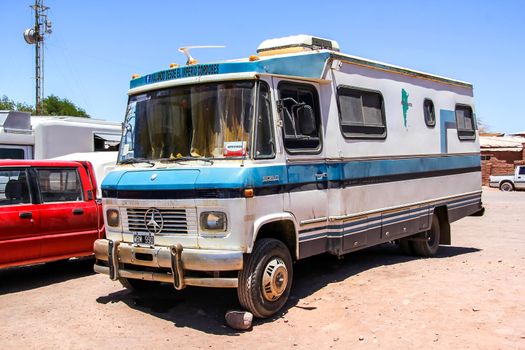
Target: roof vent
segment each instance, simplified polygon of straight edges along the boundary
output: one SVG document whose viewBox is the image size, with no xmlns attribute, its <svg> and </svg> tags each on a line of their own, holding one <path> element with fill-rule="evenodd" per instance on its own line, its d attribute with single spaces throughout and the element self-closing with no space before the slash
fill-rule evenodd
<svg viewBox="0 0 525 350">
<path fill-rule="evenodd" d="M 262 56 L 265 56 L 281 54 L 298 52 L 311 51 L 325 49 L 335 51 L 340 51 L 339 45 L 336 41 L 327 39 L 320 38 L 309 35 L 296 35 L 287 37 L 265 40 L 257 47 L 257 53 Z"/>
</svg>

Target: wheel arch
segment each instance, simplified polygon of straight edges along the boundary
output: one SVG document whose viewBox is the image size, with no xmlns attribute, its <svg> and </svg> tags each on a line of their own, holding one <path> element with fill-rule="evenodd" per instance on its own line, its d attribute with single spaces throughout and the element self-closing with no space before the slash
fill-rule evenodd
<svg viewBox="0 0 525 350">
<path fill-rule="evenodd" d="M 256 220 L 254 223 L 253 230 L 254 234 L 248 253 L 252 250 L 256 240 L 262 238 L 273 238 L 282 241 L 288 248 L 293 260 L 297 260 L 299 255 L 298 234 L 297 223 L 295 217 L 290 213 L 276 213 L 274 214 L 266 215 Z"/>
</svg>

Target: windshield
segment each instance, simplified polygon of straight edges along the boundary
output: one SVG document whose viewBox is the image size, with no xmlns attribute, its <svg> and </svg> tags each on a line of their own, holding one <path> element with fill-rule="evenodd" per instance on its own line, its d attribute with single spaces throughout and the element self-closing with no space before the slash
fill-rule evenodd
<svg viewBox="0 0 525 350">
<path fill-rule="evenodd" d="M 119 158 L 119 162 L 130 160 L 149 160 L 168 159 L 245 157 L 249 153 L 250 133 L 253 116 L 254 81 L 247 82 L 227 82 L 177 87 L 149 92 L 143 94 L 131 96 L 128 104 Z"/>
</svg>

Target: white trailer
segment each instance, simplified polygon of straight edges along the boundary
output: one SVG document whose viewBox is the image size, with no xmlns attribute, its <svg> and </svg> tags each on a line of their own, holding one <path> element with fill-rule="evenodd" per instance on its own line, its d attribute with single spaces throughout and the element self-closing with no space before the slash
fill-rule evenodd
<svg viewBox="0 0 525 350">
<path fill-rule="evenodd" d="M 32 116 L 28 113 L 11 111 L 0 111 L 0 159 L 48 159 L 71 153 L 80 152 L 109 151 L 117 150 L 121 135 L 121 124 L 119 123 L 88 118 L 64 117 Z"/>
<path fill-rule="evenodd" d="M 336 41 L 301 35 L 262 42 L 255 55 L 245 59 L 198 65 L 190 58 L 187 65 L 131 79 L 119 164 L 102 183 L 107 238 L 95 242 L 96 271 L 108 275 L 130 289 L 150 288 L 161 282 L 172 282 L 177 290 L 187 285 L 237 288 L 240 304 L 258 317 L 267 317 L 278 311 L 288 299 L 293 275 L 293 261 L 323 253 L 341 255 L 386 242 L 397 242 L 406 253 L 429 257 L 436 254 L 440 244 L 451 244 L 450 223 L 468 215 L 482 213 L 479 141 L 474 112 L 473 87 L 468 83 L 340 53 Z"/>
</svg>

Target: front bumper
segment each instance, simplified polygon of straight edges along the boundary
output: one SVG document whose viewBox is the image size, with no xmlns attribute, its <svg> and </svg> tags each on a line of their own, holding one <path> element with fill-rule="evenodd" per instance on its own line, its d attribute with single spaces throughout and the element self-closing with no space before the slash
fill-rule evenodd
<svg viewBox="0 0 525 350">
<path fill-rule="evenodd" d="M 187 285 L 209 287 L 236 288 L 238 284 L 238 278 L 210 277 L 193 277 L 187 276 L 188 271 L 206 272 L 239 271 L 243 266 L 243 252 L 239 251 L 208 250 L 202 249 L 183 249 L 180 244 L 169 247 L 144 247 L 128 243 L 103 239 L 99 239 L 94 242 L 94 250 L 97 261 L 94 267 L 95 272 L 106 274 L 113 280 L 120 278 L 128 278 L 173 283 L 176 289 L 180 290 Z M 104 261 L 107 266 L 98 262 Z"/>
</svg>

